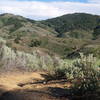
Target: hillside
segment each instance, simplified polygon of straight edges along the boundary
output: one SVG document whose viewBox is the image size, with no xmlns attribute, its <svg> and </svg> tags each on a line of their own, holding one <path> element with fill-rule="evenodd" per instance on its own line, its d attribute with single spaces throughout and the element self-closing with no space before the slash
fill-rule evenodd
<svg viewBox="0 0 100 100">
<path fill-rule="evenodd" d="M 11 36 L 14 37 L 15 35 L 15 37 L 19 35 L 20 37 L 23 36 L 21 37 L 29 35 L 30 36 L 43 36 L 47 34 L 51 34 L 54 33 L 49 31 L 50 29 L 49 30 L 45 28 L 45 29 L 40 27 L 37 25 L 36 24 L 36 23 L 33 19 L 32 24 L 29 19 L 24 18 L 24 17 L 11 14 L 3 14 L 1 15 L 0 16 L 0 35 L 6 37 L 7 38 L 11 38 Z"/>
<path fill-rule="evenodd" d="M 59 37 L 68 37 L 83 38 L 91 38 L 92 36 L 92 34 L 94 30 L 100 22 L 100 16 L 88 14 L 82 13 L 77 13 L 73 14 L 70 14 L 64 15 L 60 17 L 55 18 L 46 20 L 41 23 L 44 23 L 45 25 L 49 25 L 48 26 L 53 28 L 55 31 L 59 33 L 58 36 Z"/>
<path fill-rule="evenodd" d="M 36 49 L 46 53 L 50 55 L 57 55 L 65 58 L 68 57 L 72 57 L 77 56 L 77 55 L 80 51 L 86 53 L 86 54 L 91 53 L 92 53 L 96 56 L 98 56 L 100 48 L 99 43 L 100 45 L 99 38 L 99 28 L 100 18 L 99 16 L 81 13 L 70 14 L 55 18 L 46 20 L 44 21 L 37 21 L 28 19 L 21 16 L 10 14 L 6 13 L 8 14 L 4 14 L 0 15 L 0 37 L 4 38 L 7 41 L 6 45 L 14 50 L 23 51 L 27 53 L 32 53 L 34 49 Z"/>
<path fill-rule="evenodd" d="M 7 14 L 9 13 L 0 15 L 0 100 L 57 100 L 99 100 L 100 98 L 100 41 L 100 16 L 93 15 L 81 13 L 70 14 L 51 19 L 46 20 L 42 21 L 37 21 L 25 18 L 21 16 L 11 14 Z"/>
</svg>

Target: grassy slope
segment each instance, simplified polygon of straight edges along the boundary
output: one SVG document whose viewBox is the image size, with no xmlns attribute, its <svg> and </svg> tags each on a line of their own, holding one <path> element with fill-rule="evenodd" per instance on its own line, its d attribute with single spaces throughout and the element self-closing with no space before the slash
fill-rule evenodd
<svg viewBox="0 0 100 100">
<path fill-rule="evenodd" d="M 0 15 L 0 36 L 6 39 L 7 40 L 7 44 L 8 46 L 18 50 L 27 52 L 31 53 L 34 49 L 39 49 L 44 51 L 50 54 L 52 54 L 56 53 L 58 55 L 62 55 L 60 56 L 65 57 L 75 51 L 76 53 L 77 49 L 80 49 L 81 51 L 87 52 L 87 50 L 83 50 L 85 44 L 86 49 L 88 44 L 89 49 L 91 49 L 89 45 L 92 45 L 95 49 L 94 44 L 100 43 L 98 43 L 99 39 L 94 41 L 90 39 L 94 38 L 93 37 L 92 32 L 95 30 L 93 30 L 96 26 L 99 19 L 99 16 L 96 16 L 88 14 L 83 14 L 83 13 L 81 14 L 72 14 L 66 15 L 56 18 L 38 22 L 36 21 L 24 18 L 23 17 L 10 14 L 6 14 Z M 65 38 L 59 38 L 55 36 L 59 36 L 61 37 L 63 36 Z M 99 44 L 98 47 L 99 48 L 100 48 Z M 97 52 L 96 49 L 95 51 Z M 35 40 L 35 44 L 34 42 Z M 97 50 L 99 50 L 98 48 Z M 93 52 L 94 54 L 94 51 Z"/>
<path fill-rule="evenodd" d="M 68 43 L 70 49 L 71 49 L 70 46 L 72 46 L 73 43 L 74 45 L 74 49 L 76 49 L 76 52 L 78 50 L 77 49 L 81 49 L 79 50 L 78 51 L 78 52 L 81 51 L 87 53 L 85 54 L 90 53 L 92 53 L 97 56 L 98 55 L 100 55 L 100 52 L 97 51 L 100 51 L 100 45 L 99 47 L 100 42 L 99 41 L 100 33 L 99 29 L 100 31 L 100 16 L 88 14 L 82 13 L 77 13 L 73 14 L 70 14 L 55 18 L 46 20 L 44 21 L 42 21 L 42 23 L 52 28 L 57 32 L 58 32 L 58 35 L 56 36 L 64 38 L 67 40 L 70 38 L 71 38 L 73 42 L 71 45 L 70 43 L 66 42 L 65 44 Z M 82 40 L 81 41 L 79 44 L 75 41 L 73 40 L 77 39 L 77 41 L 78 41 Z M 84 41 L 86 45 L 85 44 L 83 48 Z M 71 51 L 72 53 L 73 51 L 73 50 Z M 97 39 L 95 40 L 92 39 Z M 81 46 L 78 45 L 80 44 Z M 76 47 L 80 47 L 78 48 Z"/>
</svg>

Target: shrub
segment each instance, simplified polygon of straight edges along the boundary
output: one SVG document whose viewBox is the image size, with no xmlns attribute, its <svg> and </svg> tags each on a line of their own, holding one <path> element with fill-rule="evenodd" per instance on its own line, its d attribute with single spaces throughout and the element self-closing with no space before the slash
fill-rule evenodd
<svg viewBox="0 0 100 100">
<path fill-rule="evenodd" d="M 66 61 L 63 61 L 62 66 L 58 66 L 51 71 L 52 72 L 48 74 L 48 77 L 45 77 L 49 79 L 47 80 L 65 79 L 67 79 L 67 80 L 72 82 L 73 83 L 72 88 L 71 88 L 74 94 L 84 94 L 88 92 L 92 92 L 91 93 L 96 91 L 100 86 L 99 85 L 99 80 L 100 74 L 98 68 L 99 70 L 99 68 L 96 63 L 96 58 L 91 54 L 87 56 L 85 56 L 82 54 L 80 54 L 80 58 L 72 61 L 68 61 L 68 59 L 66 63 Z"/>
<path fill-rule="evenodd" d="M 17 36 L 14 41 L 15 43 L 19 43 L 20 39 L 21 39 L 20 36 Z"/>
<path fill-rule="evenodd" d="M 53 72 L 52 70 L 50 74 L 50 71 L 48 75 L 51 75 L 49 76 L 53 78 L 51 79 L 64 79 L 71 80 L 75 79 L 79 77 L 82 77 L 83 75 L 82 71 L 81 73 L 81 68 L 79 68 L 75 66 L 74 67 L 74 62 L 77 60 L 64 60 L 63 59 L 62 64 L 59 64 L 61 65 L 54 68 L 53 67 Z"/>
<path fill-rule="evenodd" d="M 40 46 L 41 42 L 39 39 L 32 39 L 30 44 L 28 45 L 31 47 L 36 47 Z"/>
<path fill-rule="evenodd" d="M 4 40 L 1 36 L 0 39 L 0 45 L 2 45 L 6 44 L 6 40 Z"/>
<path fill-rule="evenodd" d="M 26 69 L 33 70 L 46 70 L 53 69 L 55 65 L 55 60 L 54 60 L 55 58 L 59 66 L 60 60 L 61 59 L 57 59 L 54 55 L 54 57 L 51 56 L 46 53 L 43 52 L 39 50 L 33 50 L 33 53 L 29 54 L 31 53 L 27 53 L 19 51 L 12 49 L 9 47 L 8 47 L 4 44 L 1 45 L 0 50 L 0 61 L 3 62 L 3 66 L 1 66 L 5 69 L 9 69 L 7 70 L 11 69 L 9 68 L 13 69 L 13 67 L 17 67 L 21 69 L 25 69 L 28 70 Z M 44 54 L 44 55 L 41 54 L 45 53 Z M 2 41 L 0 42 L 2 43 Z"/>
<path fill-rule="evenodd" d="M 82 57 L 77 61 L 74 63 L 74 65 L 82 69 L 80 70 L 83 75 L 81 77 L 75 78 L 78 79 L 74 81 L 74 83 L 73 87 L 74 93 L 83 94 L 88 93 L 86 92 L 91 92 L 91 93 L 96 91 L 99 87 L 99 80 L 100 74 L 98 70 L 98 67 L 94 65 L 96 65 L 96 58 L 92 56 L 94 55 L 85 56 L 83 54 L 79 55 Z"/>
<path fill-rule="evenodd" d="M 46 80 L 50 79 L 48 80 L 58 80 L 65 79 L 69 79 L 70 76 L 72 76 L 72 73 L 70 73 L 73 68 L 71 66 L 73 61 L 68 60 L 66 61 L 67 60 L 63 60 L 59 62 L 61 63 L 59 65 L 54 67 L 50 70 L 49 70 L 46 78 L 49 78 L 47 79 Z M 67 74 L 68 74 L 70 75 L 66 77 Z M 70 71 L 69 72 L 69 70 L 70 70 Z"/>
<path fill-rule="evenodd" d="M 100 36 L 100 25 L 98 25 L 94 30 L 93 35 L 95 40 L 96 39 Z"/>
</svg>

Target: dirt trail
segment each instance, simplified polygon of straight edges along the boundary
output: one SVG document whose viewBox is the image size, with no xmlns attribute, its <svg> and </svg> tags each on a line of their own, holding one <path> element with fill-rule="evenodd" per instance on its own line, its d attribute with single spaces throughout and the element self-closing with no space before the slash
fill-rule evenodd
<svg viewBox="0 0 100 100">
<path fill-rule="evenodd" d="M 75 100 L 70 98 L 71 97 L 69 93 L 70 93 L 69 90 L 63 88 L 66 87 L 70 87 L 71 84 L 67 82 L 63 83 L 58 83 L 60 82 L 55 83 L 56 81 L 49 84 L 48 83 L 46 84 L 41 83 L 37 84 L 27 84 L 22 87 L 18 86 L 19 83 L 35 83 L 33 82 L 44 80 L 44 77 L 40 75 L 42 74 L 46 74 L 42 72 L 27 72 L 21 73 L 23 72 L 19 72 L 13 73 L 15 72 L 9 72 L 11 73 L 6 73 L 0 74 L 0 100 Z M 95 95 L 94 98 L 92 97 L 93 99 L 89 99 L 91 100 L 98 100 L 100 99 L 95 99 Z M 84 99 L 74 99 L 77 100 L 86 100 Z M 90 100 L 88 99 L 86 99 L 88 100 Z"/>
<path fill-rule="evenodd" d="M 38 71 L 37 73 L 35 72 L 32 73 L 31 71 L 31 73 L 27 72 L 23 73 L 17 72 L 19 73 L 8 73 L 0 74 L 0 88 L 2 88 L 2 87 L 6 89 L 7 90 L 12 90 L 16 88 L 21 88 L 16 84 L 20 83 L 31 82 L 35 79 L 36 79 L 40 80 L 38 79 L 42 80 L 43 78 Z"/>
<path fill-rule="evenodd" d="M 15 72 L 12 72 L 8 73 L 0 74 L 0 89 L 3 89 L 7 91 L 11 90 L 20 89 L 36 89 L 48 87 L 57 87 L 61 88 L 68 87 L 71 85 L 67 83 L 68 84 L 59 83 L 45 84 L 42 83 L 38 84 L 27 84 L 25 83 L 32 83 L 44 80 L 44 77 L 40 75 L 42 74 L 46 74 L 42 72 L 28 72 L 20 73 L 22 72 L 13 73 Z M 26 84 L 26 85 L 22 87 L 21 87 L 17 84 L 20 84 L 21 83 Z"/>
<path fill-rule="evenodd" d="M 17 84 L 24 83 L 32 83 L 40 81 L 43 81 L 44 79 L 43 75 L 42 77 L 41 74 L 46 74 L 43 72 L 19 72 L 13 73 L 15 72 L 9 72 L 11 73 L 6 73 L 0 74 L 0 100 L 4 100 L 2 99 L 3 97 L 4 99 L 5 100 L 12 100 L 13 97 L 13 100 L 27 100 L 26 98 L 28 97 L 28 100 L 64 100 L 66 99 L 54 99 L 55 96 L 58 96 L 58 93 L 60 92 L 62 96 L 62 93 L 64 93 L 59 91 L 62 91 L 64 90 L 60 88 L 62 88 L 70 86 L 70 84 L 62 83 L 63 84 L 59 83 L 43 84 L 44 83 L 34 84 L 27 84 L 22 87 L 21 87 Z M 57 89 L 57 93 L 56 94 L 55 89 Z M 23 99 L 24 96 L 27 96 L 27 97 Z M 33 99 L 33 97 L 34 95 L 34 98 L 38 98 L 37 99 Z M 12 99 L 7 99 L 9 97 Z M 15 99 L 18 97 L 20 99 Z M 31 99 L 29 99 L 30 96 Z M 41 97 L 42 95 L 42 99 Z M 38 96 L 35 96 L 36 95 Z M 51 98 L 53 99 L 50 99 Z"/>
</svg>

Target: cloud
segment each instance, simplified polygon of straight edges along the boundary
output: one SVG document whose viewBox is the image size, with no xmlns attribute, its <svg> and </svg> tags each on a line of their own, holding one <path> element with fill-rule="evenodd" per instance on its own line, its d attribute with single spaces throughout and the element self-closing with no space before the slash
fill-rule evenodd
<svg viewBox="0 0 100 100">
<path fill-rule="evenodd" d="M 60 2 L 54 1 L 56 2 L 51 2 L 35 1 L 25 1 L 9 0 L 2 0 L 4 1 L 0 1 L 0 13 L 11 13 L 24 16 L 25 17 L 26 17 L 39 20 L 44 19 L 51 18 L 63 15 L 65 14 L 79 12 L 83 12 L 87 13 L 96 14 L 100 15 L 100 3 L 97 2 L 98 1 L 100 0 L 88 0 L 89 1 L 88 3 L 72 2 L 58 1 Z M 95 2 L 93 1 L 97 1 Z M 93 2 L 90 2 L 91 1 Z"/>
<path fill-rule="evenodd" d="M 100 0 L 88 0 L 89 2 L 94 3 L 100 3 Z"/>
</svg>

